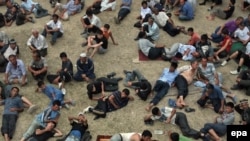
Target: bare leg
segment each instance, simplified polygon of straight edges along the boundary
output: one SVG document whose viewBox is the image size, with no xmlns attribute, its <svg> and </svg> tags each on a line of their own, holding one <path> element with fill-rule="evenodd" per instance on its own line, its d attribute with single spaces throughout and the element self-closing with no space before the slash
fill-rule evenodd
<svg viewBox="0 0 250 141">
<path fill-rule="evenodd" d="M 234 52 L 232 55 L 231 54 L 229 58 L 232 59 L 234 59 L 238 56 L 239 52 L 238 51 Z"/>
<path fill-rule="evenodd" d="M 55 79 L 54 80 L 52 83 L 54 84 L 58 84 L 59 82 L 60 76 L 59 76 Z"/>
<path fill-rule="evenodd" d="M 97 51 L 98 51 L 99 47 L 94 47 L 94 48 L 90 56 L 90 58 L 94 58 L 93 57 Z"/>
<path fill-rule="evenodd" d="M 33 105 L 30 100 L 29 101 L 26 97 L 22 96 L 22 98 L 21 98 L 23 102 L 29 106 L 29 107 Z"/>
<path fill-rule="evenodd" d="M 151 103 L 144 109 L 149 112 L 152 108 L 154 105 L 155 104 Z"/>
<path fill-rule="evenodd" d="M 5 141 L 10 141 L 8 134 L 4 134 L 4 137 Z"/>
<path fill-rule="evenodd" d="M 211 129 L 208 131 L 212 138 L 216 141 L 221 141 L 220 137 L 217 135 L 213 129 Z"/>
<path fill-rule="evenodd" d="M 240 58 L 239 65 L 237 65 L 241 67 L 242 66 L 244 62 L 244 58 Z"/>
</svg>

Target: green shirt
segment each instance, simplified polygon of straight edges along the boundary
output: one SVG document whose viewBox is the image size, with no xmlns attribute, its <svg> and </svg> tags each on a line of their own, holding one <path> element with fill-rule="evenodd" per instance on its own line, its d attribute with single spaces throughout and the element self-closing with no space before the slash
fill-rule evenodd
<svg viewBox="0 0 250 141">
<path fill-rule="evenodd" d="M 182 135 L 180 135 L 179 141 L 193 141 L 193 140 L 189 138 Z"/>
</svg>

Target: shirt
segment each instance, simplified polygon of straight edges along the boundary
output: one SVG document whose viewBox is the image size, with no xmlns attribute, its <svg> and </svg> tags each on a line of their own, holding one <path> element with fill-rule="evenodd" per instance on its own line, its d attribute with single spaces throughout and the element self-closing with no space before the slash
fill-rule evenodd
<svg viewBox="0 0 250 141">
<path fill-rule="evenodd" d="M 200 67 L 201 72 L 204 76 L 210 80 L 214 80 L 214 75 L 216 72 L 215 68 L 213 63 L 207 63 L 207 66 L 205 68 L 201 66 L 203 65 L 199 64 L 199 69 Z"/>
<path fill-rule="evenodd" d="M 235 117 L 234 112 L 228 113 L 224 112 L 221 116 L 216 119 L 216 122 L 224 125 L 229 125 L 233 124 Z"/>
<path fill-rule="evenodd" d="M 60 32 L 63 33 L 63 29 L 61 21 L 58 20 L 55 24 L 54 20 L 50 20 L 46 25 L 52 28 L 53 29 L 59 29 Z"/>
<path fill-rule="evenodd" d="M 173 108 L 165 107 L 160 110 L 161 114 L 160 116 L 152 115 L 151 118 L 153 120 L 158 120 L 162 122 L 165 122 L 167 119 L 168 118 L 170 117 L 173 110 Z M 170 123 L 173 124 L 175 124 L 176 113 L 175 115 L 174 113 L 174 116 L 172 118 Z"/>
<path fill-rule="evenodd" d="M 170 72 L 169 69 L 170 68 L 164 68 L 164 69 L 159 79 L 157 80 L 160 80 L 164 82 L 166 82 L 170 85 L 168 86 L 171 86 L 175 79 L 179 73 L 179 72 L 175 70 L 174 72 Z"/>
<path fill-rule="evenodd" d="M 237 36 L 240 40 L 244 40 L 245 41 L 249 39 L 250 37 L 248 34 L 249 30 L 246 26 L 242 29 L 238 28 L 237 29 L 234 33 L 234 37 L 236 38 Z"/>
<path fill-rule="evenodd" d="M 48 66 L 46 59 L 43 57 L 39 60 L 33 60 L 30 62 L 30 66 L 32 69 L 39 70 L 43 69 L 43 68 Z"/>
<path fill-rule="evenodd" d="M 132 0 L 122 0 L 122 4 L 127 4 L 122 6 L 121 7 L 121 8 L 125 8 L 126 9 L 131 10 Z"/>
<path fill-rule="evenodd" d="M 226 50 L 227 53 L 229 53 L 231 49 L 232 45 L 232 41 L 231 37 L 227 35 L 228 36 L 225 36 L 222 42 L 221 46 L 224 46 L 227 42 L 228 40 L 229 42 L 225 50 Z"/>
<path fill-rule="evenodd" d="M 22 99 L 18 96 L 14 96 L 16 97 L 9 97 L 7 98 L 3 101 L 1 102 L 4 104 L 4 108 L 3 115 L 18 115 L 18 113 L 19 112 L 15 111 L 14 112 L 9 109 L 14 108 L 23 108 L 23 104 Z"/>
<path fill-rule="evenodd" d="M 114 1 L 110 3 L 109 4 L 109 0 L 102 0 L 101 5 L 101 9 L 100 10 L 101 12 L 106 10 L 110 8 L 111 8 L 112 11 L 115 10 L 116 5 L 116 1 Z"/>
<path fill-rule="evenodd" d="M 195 45 L 200 39 L 200 35 L 197 33 L 195 31 L 188 42 L 188 45 Z"/>
<path fill-rule="evenodd" d="M 32 5 L 36 5 L 38 3 L 36 3 L 31 0 L 27 0 L 26 2 L 22 1 L 21 6 L 23 8 L 28 11 L 31 11 Z M 34 7 L 32 12 L 34 12 L 38 9 L 35 8 Z"/>
<path fill-rule="evenodd" d="M 48 45 L 46 41 L 45 37 L 40 34 L 39 34 L 37 38 L 35 38 L 32 34 L 31 37 L 28 39 L 27 44 L 28 46 L 32 46 L 31 45 L 37 49 L 38 50 L 44 49 L 49 47 L 48 46 Z"/>
<path fill-rule="evenodd" d="M 9 46 L 6 50 L 3 55 L 4 55 L 5 59 L 9 60 L 9 56 L 13 54 L 14 55 L 20 54 L 19 53 L 19 48 L 16 44 L 16 46 L 13 50 L 10 46 L 9 44 Z"/>
<path fill-rule="evenodd" d="M 123 108 L 124 107 L 128 104 L 129 100 L 129 98 L 127 97 L 122 98 L 121 96 L 121 92 L 120 91 L 116 91 L 114 92 L 109 96 L 113 95 L 114 97 L 114 103 L 120 107 L 118 108 Z M 113 111 L 117 109 L 108 101 L 107 106 L 108 104 L 108 111 Z"/>
<path fill-rule="evenodd" d="M 86 74 L 88 76 L 94 73 L 94 65 L 92 60 L 88 58 L 85 63 L 83 61 L 82 63 L 80 59 L 78 59 L 76 65 L 77 63 L 77 71 L 81 73 L 82 74 Z"/>
<path fill-rule="evenodd" d="M 12 9 L 7 9 L 7 10 L 4 16 L 7 22 L 14 21 L 16 19 L 17 13 L 17 12 L 12 13 Z"/>
<path fill-rule="evenodd" d="M 142 6 L 141 9 L 140 14 L 143 20 L 147 14 L 152 14 L 151 9 L 148 7 L 145 8 L 145 10 Z"/>
<path fill-rule="evenodd" d="M 155 44 L 154 44 L 147 39 L 139 39 L 138 44 L 138 48 L 142 51 L 145 56 L 148 56 L 150 48 L 153 47 L 155 47 Z"/>
<path fill-rule="evenodd" d="M 179 44 L 178 52 L 182 54 L 183 55 L 182 59 L 185 60 L 192 60 L 194 58 L 192 54 L 192 53 L 196 51 L 196 48 L 194 46 L 190 45 Z M 186 55 L 183 54 L 189 49 L 190 50 L 188 54 Z"/>
<path fill-rule="evenodd" d="M 4 72 L 10 74 L 10 75 L 13 79 L 14 77 L 19 78 L 25 75 L 26 75 L 26 68 L 22 60 L 18 59 L 17 60 L 17 64 L 16 68 L 11 62 L 8 62 L 6 69 L 6 72 Z"/>
<path fill-rule="evenodd" d="M 188 17 L 189 18 L 194 18 L 194 10 L 191 4 L 192 3 L 187 2 L 186 1 L 182 7 L 181 6 L 180 13 Z"/>
<path fill-rule="evenodd" d="M 247 43 L 245 54 L 250 55 L 250 42 L 248 42 L 248 45 Z"/>
<path fill-rule="evenodd" d="M 69 135 L 72 135 L 80 139 L 81 139 L 81 138 L 85 132 L 88 128 L 88 125 L 85 125 L 81 123 L 79 123 L 75 121 L 74 120 L 71 124 L 72 127 L 70 132 Z"/>
<path fill-rule="evenodd" d="M 158 40 L 160 35 L 160 33 L 158 25 L 154 22 L 153 23 L 151 26 L 148 22 L 146 22 L 142 24 L 142 28 L 144 25 L 148 25 L 148 33 L 146 30 L 146 35 L 150 37 L 154 40 Z"/>
<path fill-rule="evenodd" d="M 61 71 L 65 71 L 63 70 L 67 69 L 67 72 L 71 75 L 73 75 L 73 65 L 71 61 L 72 60 L 67 59 L 67 61 L 62 61 L 62 66 L 60 67 L 62 67 Z"/>
<path fill-rule="evenodd" d="M 63 5 L 63 8 L 66 9 L 67 9 L 68 14 L 70 15 L 75 12 L 80 12 L 81 8 L 81 4 L 76 5 L 74 4 L 74 0 L 70 0 L 66 5 Z"/>
<path fill-rule="evenodd" d="M 46 127 L 46 124 L 48 124 L 44 121 L 51 120 L 55 120 L 60 114 L 60 112 L 58 111 L 54 111 L 53 112 L 52 107 L 48 107 L 48 108 L 44 110 L 44 111 L 37 115 L 35 120 L 41 125 L 39 126 Z"/>
<path fill-rule="evenodd" d="M 213 92 L 208 95 L 210 96 L 208 96 L 211 101 L 222 100 L 224 100 L 225 99 L 222 93 L 222 91 L 219 86 L 214 85 L 214 88 Z M 206 91 L 206 87 L 203 91 L 203 93 L 204 95 Z"/>
<path fill-rule="evenodd" d="M 92 40 L 95 40 L 98 45 L 101 41 L 102 43 L 101 47 L 104 49 L 107 49 L 108 47 L 108 41 L 104 35 L 101 39 L 97 37 L 97 35 L 94 36 L 96 37 Z"/>
<path fill-rule="evenodd" d="M 39 135 L 37 135 L 34 131 L 34 133 L 31 137 L 31 139 L 37 139 L 34 141 L 47 141 L 47 140 L 55 135 L 55 133 L 52 129 L 52 131 L 47 131 Z M 44 127 L 40 126 L 37 128 L 41 130 L 46 129 Z"/>
<path fill-rule="evenodd" d="M 100 28 L 101 26 L 101 22 L 100 18 L 93 14 L 92 18 L 91 18 L 87 16 L 82 17 L 84 18 L 88 18 L 92 26 L 93 25 L 94 25 Z"/>
<path fill-rule="evenodd" d="M 156 15 L 154 14 L 152 15 L 155 21 L 160 27 L 164 27 L 165 26 L 167 21 L 168 21 L 169 17 L 167 16 L 165 12 L 160 12 Z"/>
<path fill-rule="evenodd" d="M 232 21 L 228 21 L 225 25 L 225 28 L 228 29 L 229 33 L 229 34 L 233 34 L 238 27 L 235 20 L 230 20 Z"/>
</svg>

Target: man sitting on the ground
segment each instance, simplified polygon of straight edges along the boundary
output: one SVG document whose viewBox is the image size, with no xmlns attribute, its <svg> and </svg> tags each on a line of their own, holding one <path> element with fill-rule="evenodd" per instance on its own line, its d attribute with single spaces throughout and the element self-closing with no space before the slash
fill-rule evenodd
<svg viewBox="0 0 250 141">
<path fill-rule="evenodd" d="M 51 74 L 47 75 L 47 78 L 49 82 L 54 84 L 58 84 L 58 85 L 61 90 L 66 92 L 66 90 L 64 86 L 65 84 L 65 82 L 70 82 L 72 80 L 73 76 L 73 65 L 70 59 L 68 58 L 66 53 L 64 52 L 60 53 L 60 56 L 59 56 L 62 62 L 61 69 L 60 68 L 57 72 L 57 74 Z"/>
<path fill-rule="evenodd" d="M 148 106 L 146 108 L 147 111 L 150 111 L 152 107 L 158 104 L 160 100 L 164 98 L 164 97 L 168 92 L 168 91 L 173 85 L 175 79 L 179 73 L 176 69 L 178 67 L 178 63 L 176 62 L 171 62 L 171 64 L 170 68 L 164 68 L 164 69 L 160 77 L 156 82 L 155 87 L 154 85 L 153 91 L 155 92 L 155 96 L 154 97 L 150 102 Z"/>
<path fill-rule="evenodd" d="M 57 38 L 59 38 L 63 36 L 63 29 L 61 21 L 59 20 L 59 16 L 57 14 L 53 14 L 52 16 L 52 20 L 51 20 L 47 23 L 46 24 L 43 31 L 42 35 L 46 38 L 46 37 L 48 33 L 52 35 L 50 43 L 52 44 L 50 45 L 54 45 L 56 42 Z"/>
<path fill-rule="evenodd" d="M 69 20 L 69 16 L 72 16 L 80 12 L 81 10 L 81 6 L 82 8 L 80 1 L 81 0 L 69 0 L 66 5 L 60 4 L 62 3 L 57 3 L 54 9 L 53 14 L 55 14 L 59 9 L 60 13 L 58 14 L 60 19 L 65 20 Z"/>
<path fill-rule="evenodd" d="M 57 129 L 56 128 L 57 123 L 54 121 L 49 121 L 46 126 L 46 127 L 41 126 L 36 129 L 34 133 L 28 140 L 29 141 L 46 141 L 52 137 L 59 137 L 63 135 L 61 131 Z"/>
<path fill-rule="evenodd" d="M 143 1 L 141 2 L 141 6 L 140 15 L 137 17 L 138 21 L 134 24 L 134 28 L 135 27 L 141 28 L 142 27 L 142 23 L 146 22 L 148 21 L 148 17 L 150 17 L 152 13 L 151 9 L 148 7 L 147 1 Z"/>
<path fill-rule="evenodd" d="M 124 86 L 129 87 L 135 89 L 135 94 L 139 96 L 142 100 L 146 101 L 150 93 L 151 93 L 152 87 L 149 81 L 142 75 L 140 71 L 136 69 L 137 70 L 130 71 L 132 72 L 125 70 L 124 71 L 124 72 L 126 76 L 125 80 L 124 81 Z M 135 79 L 136 77 L 138 81 L 137 82 L 133 82 Z"/>
<path fill-rule="evenodd" d="M 240 124 L 243 125 L 250 125 L 250 109 L 248 101 L 248 99 L 242 99 L 241 101 L 240 99 L 240 104 L 236 105 L 235 108 L 236 112 L 237 112 L 241 115 L 241 119 Z"/>
<path fill-rule="evenodd" d="M 85 81 L 90 82 L 90 81 L 95 79 L 94 66 L 93 61 L 91 59 L 87 57 L 86 53 L 81 53 L 79 58 L 76 63 L 77 67 L 77 71 L 75 75 L 73 76 L 74 80 L 79 81 Z"/>
<path fill-rule="evenodd" d="M 102 26 L 101 29 L 102 33 L 103 31 L 104 38 L 105 36 L 108 41 L 109 38 L 110 37 L 114 45 L 118 45 L 117 41 L 116 43 L 115 41 L 112 33 L 110 29 L 110 25 L 108 24 L 104 24 L 103 28 Z"/>
<path fill-rule="evenodd" d="M 205 140 L 205 139 L 210 140 L 208 135 L 210 135 L 212 139 L 218 141 L 222 139 L 220 137 L 225 135 L 227 132 L 227 125 L 229 125 L 233 124 L 235 118 L 234 111 L 234 104 L 231 102 L 229 102 L 225 104 L 225 108 L 223 113 L 215 118 L 215 123 L 206 123 L 202 129 L 200 129 L 200 133 L 202 138 Z"/>
<path fill-rule="evenodd" d="M 247 26 L 246 27 L 242 21 L 241 25 L 240 23 L 239 26 L 234 33 L 234 38 L 236 38 L 236 40 L 240 42 L 244 45 L 246 45 L 250 40 L 249 30 Z"/>
<path fill-rule="evenodd" d="M 47 55 L 47 51 L 48 45 L 46 40 L 45 37 L 38 33 L 40 32 L 36 29 L 34 29 L 33 28 L 32 33 L 31 37 L 28 39 L 27 43 L 27 46 L 30 48 L 31 52 L 39 51 L 41 56 L 44 57 Z"/>
<path fill-rule="evenodd" d="M 18 113 L 23 111 L 23 104 L 21 98 L 18 96 L 17 95 L 19 91 L 19 88 L 15 87 L 14 86 L 11 90 L 11 92 L 10 97 L 9 97 L 4 100 L 0 102 L 2 106 L 3 104 L 4 106 L 3 116 L 2 119 L 2 124 L 1 131 L 5 141 L 10 141 L 12 138 L 15 130 L 18 117 Z"/>
<path fill-rule="evenodd" d="M 183 135 L 197 139 L 199 137 L 199 133 L 198 131 L 193 129 L 189 126 L 187 118 L 185 114 L 181 112 L 176 112 L 176 109 L 171 108 L 167 107 L 160 109 L 158 107 L 154 107 L 152 110 L 152 114 L 150 114 L 144 117 L 144 121 L 155 120 L 156 120 L 167 123 L 168 124 L 175 124 L 179 126 L 181 131 L 182 131 Z"/>
<path fill-rule="evenodd" d="M 35 131 L 37 129 L 40 127 L 44 127 L 45 128 L 49 122 L 54 121 L 52 122 L 58 123 L 59 118 L 60 116 L 60 112 L 59 112 L 61 104 L 59 100 L 55 100 L 52 105 L 52 106 L 49 107 L 42 112 L 37 115 L 36 115 L 35 119 L 34 119 L 26 132 L 24 133 L 22 138 L 21 141 L 26 141 Z"/>
<path fill-rule="evenodd" d="M 149 18 L 148 16 L 148 21 L 143 23 L 142 26 L 142 31 L 144 31 L 146 33 L 147 39 L 153 42 L 159 40 L 160 35 L 159 31 L 159 27 L 158 26 L 154 20 L 152 16 L 150 16 Z"/>
<path fill-rule="evenodd" d="M 88 57 L 92 58 L 93 58 L 93 57 L 97 51 L 100 54 L 105 54 L 107 52 L 108 48 L 108 41 L 101 30 L 99 30 L 97 31 L 95 36 L 89 36 L 88 39 L 87 52 L 87 53 L 91 50 L 89 49 L 93 49 L 91 55 Z"/>
<path fill-rule="evenodd" d="M 97 116 L 93 119 L 95 120 L 101 117 L 104 118 L 106 117 L 106 113 L 109 112 L 114 111 L 120 109 L 124 107 L 128 104 L 129 100 L 134 100 L 134 98 L 128 94 L 130 94 L 130 91 L 126 88 L 121 91 L 118 91 L 114 92 L 110 95 L 101 99 L 99 99 L 97 104 L 94 108 L 91 106 L 90 106 L 85 109 L 84 108 L 84 112 L 91 112 Z"/>
<path fill-rule="evenodd" d="M 246 89 L 245 95 L 246 94 L 248 96 L 250 96 L 250 68 L 247 68 L 249 69 L 243 71 L 237 76 L 236 80 L 236 84 L 234 84 L 231 88 L 231 90 L 235 90 Z"/>
<path fill-rule="evenodd" d="M 22 0 L 21 7 L 25 10 L 25 14 L 28 15 L 32 13 L 34 13 L 34 14 L 36 18 L 40 18 L 48 15 L 48 10 L 45 9 L 41 7 L 41 5 L 35 2 L 32 1 L 34 0 Z"/>
<path fill-rule="evenodd" d="M 4 82 L 7 84 L 21 84 L 21 86 L 23 86 L 27 84 L 27 78 L 26 69 L 24 64 L 22 60 L 18 59 L 17 59 L 16 55 L 10 55 L 9 57 L 9 61 L 7 65 L 5 73 Z"/>
<path fill-rule="evenodd" d="M 33 59 L 28 67 L 28 71 L 30 71 L 34 79 L 38 81 L 43 80 L 47 73 L 48 65 L 46 59 L 42 57 L 38 51 L 37 51 L 33 53 L 32 56 Z"/>
<path fill-rule="evenodd" d="M 205 57 L 209 59 L 208 60 L 212 62 L 214 60 L 213 55 L 214 57 L 214 51 L 212 45 L 211 47 L 211 43 L 208 39 L 208 38 L 207 34 L 202 34 L 201 36 L 201 40 L 197 42 L 196 43 L 195 48 L 196 46 L 196 52 L 194 53 L 193 54 L 194 57 L 198 59 L 201 58 Z"/>
<path fill-rule="evenodd" d="M 202 94 L 201 98 L 197 101 L 197 104 L 202 107 L 207 108 L 213 109 L 216 113 L 222 113 L 224 110 L 225 99 L 222 93 L 222 91 L 220 87 L 219 86 L 208 83 L 204 89 L 202 93 Z M 210 100 L 211 104 L 207 104 L 207 101 Z"/>
<path fill-rule="evenodd" d="M 154 44 L 148 40 L 146 36 L 146 32 L 140 31 L 138 35 L 139 41 L 138 39 L 138 44 L 139 50 L 141 50 L 144 55 L 148 57 L 148 58 L 153 60 L 158 58 L 163 56 L 161 55 L 164 53 L 164 49 L 165 45 Z"/>
<path fill-rule="evenodd" d="M 131 10 L 132 0 L 122 0 L 122 2 L 120 6 L 120 9 L 117 17 L 114 17 L 115 22 L 116 24 L 120 24 L 121 21 L 129 14 Z"/>
<path fill-rule="evenodd" d="M 194 10 L 191 4 L 192 3 L 187 2 L 187 0 L 180 0 L 181 8 L 173 13 L 180 18 L 179 19 L 179 20 L 188 21 L 194 19 Z"/>
<path fill-rule="evenodd" d="M 187 30 L 187 35 L 191 36 L 191 37 L 187 43 L 187 45 L 190 45 L 195 46 L 198 41 L 200 41 L 200 35 L 196 32 L 193 31 L 195 30 L 191 27 L 190 26 Z"/>
</svg>

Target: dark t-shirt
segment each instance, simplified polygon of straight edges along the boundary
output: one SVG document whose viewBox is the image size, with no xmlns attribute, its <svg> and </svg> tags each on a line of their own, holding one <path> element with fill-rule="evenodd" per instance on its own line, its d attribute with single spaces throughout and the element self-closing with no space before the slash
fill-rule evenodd
<svg viewBox="0 0 250 141">
<path fill-rule="evenodd" d="M 68 69 L 67 70 L 71 75 L 73 75 L 73 65 L 71 61 L 71 60 L 68 59 L 67 61 L 63 61 L 62 64 L 62 71 L 64 71 L 64 69 Z"/>
<path fill-rule="evenodd" d="M 81 134 L 82 137 L 83 135 L 88 128 L 88 125 L 83 125 L 82 123 L 78 123 L 74 121 L 74 122 L 71 123 L 72 128 L 71 131 L 75 130 L 73 131 L 79 131 Z"/>
<path fill-rule="evenodd" d="M 16 12 L 12 13 L 11 9 L 8 9 L 5 14 L 4 16 L 7 22 L 14 21 L 16 18 L 17 13 Z"/>
<path fill-rule="evenodd" d="M 233 12 L 234 12 L 235 8 L 234 6 L 229 6 L 229 10 L 224 12 L 226 13 L 226 18 L 227 19 L 232 16 Z"/>
<path fill-rule="evenodd" d="M 92 99 L 93 98 L 93 94 L 98 94 L 102 92 L 102 90 L 101 85 L 102 85 L 100 81 L 94 81 L 96 82 L 92 82 L 92 83 L 88 85 L 94 85 L 94 86 L 96 90 L 96 91 L 93 92 L 89 91 L 87 92 L 88 94 L 89 99 Z"/>
<path fill-rule="evenodd" d="M 97 43 L 103 42 L 103 44 L 101 45 L 103 49 L 107 49 L 108 47 L 108 42 L 106 38 L 107 37 L 102 36 L 104 37 L 100 39 L 97 37 L 97 34 L 94 39 L 96 42 Z"/>
<path fill-rule="evenodd" d="M 47 141 L 47 140 L 55 135 L 55 132 L 53 131 L 48 131 L 40 135 L 36 135 L 36 133 L 34 133 L 29 141 Z M 45 128 L 41 126 L 38 128 L 41 129 L 41 130 Z"/>
</svg>

